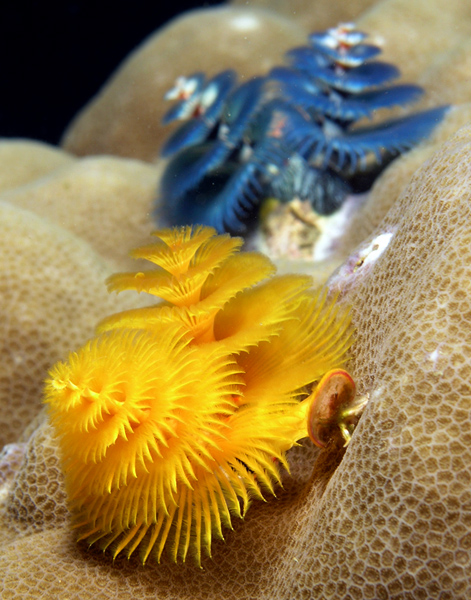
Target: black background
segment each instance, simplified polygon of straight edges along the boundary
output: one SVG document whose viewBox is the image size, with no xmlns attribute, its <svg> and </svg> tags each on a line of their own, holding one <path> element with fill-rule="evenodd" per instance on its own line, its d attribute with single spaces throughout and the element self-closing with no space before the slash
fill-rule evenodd
<svg viewBox="0 0 471 600">
<path fill-rule="evenodd" d="M 222 0 L 196 1 L 152 1 L 130 0 L 122 3 L 118 1 L 72 2 L 52 3 L 45 0 L 14 3 L 2 0 L 0 7 L 0 59 L 1 78 L 0 101 L 0 137 L 27 137 L 55 144 L 72 118 L 98 90 L 123 59 L 147 36 L 174 16 L 193 8 L 221 4 Z"/>
</svg>

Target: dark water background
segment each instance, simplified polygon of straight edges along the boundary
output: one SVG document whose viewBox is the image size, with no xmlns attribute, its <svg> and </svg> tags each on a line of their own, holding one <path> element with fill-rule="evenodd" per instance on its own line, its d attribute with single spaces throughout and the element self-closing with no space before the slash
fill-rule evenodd
<svg viewBox="0 0 471 600">
<path fill-rule="evenodd" d="M 223 1 L 171 0 L 133 0 L 123 3 L 104 0 L 70 2 L 28 1 L 19 0 L 15 2 L 2 2 L 0 8 L 1 29 L 0 34 L 0 137 L 27 137 L 57 144 L 63 131 L 74 115 L 99 89 L 117 66 L 143 39 L 168 20 L 189 9 L 219 4 Z"/>
</svg>

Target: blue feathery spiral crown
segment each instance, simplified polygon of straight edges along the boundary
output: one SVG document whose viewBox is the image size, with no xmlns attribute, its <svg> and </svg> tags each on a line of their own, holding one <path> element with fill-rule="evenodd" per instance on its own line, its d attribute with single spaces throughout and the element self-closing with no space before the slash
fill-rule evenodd
<svg viewBox="0 0 471 600">
<path fill-rule="evenodd" d="M 390 85 L 390 81 L 400 76 L 396 66 L 373 59 L 381 52 L 380 47 L 363 42 L 367 36 L 348 24 L 309 35 L 310 45 L 292 49 L 286 55 L 289 66 L 274 67 L 266 77 L 256 77 L 243 84 L 237 84 L 235 71 L 226 70 L 207 80 L 203 72 L 179 78 L 165 98 L 177 101 L 162 119 L 164 124 L 177 120 L 187 121 L 166 141 L 161 154 L 170 159 L 161 181 L 160 217 L 169 225 L 200 224 L 214 226 L 218 232 L 243 233 L 256 222 L 259 208 L 264 199 L 273 197 L 285 203 L 295 198 L 309 201 L 314 211 L 321 215 L 328 215 L 340 208 L 347 195 L 368 190 L 377 176 L 391 160 L 427 137 L 449 107 L 440 107 L 366 127 L 353 127 L 359 119 L 372 116 L 377 109 L 402 106 L 417 100 L 424 91 L 418 86 L 409 84 Z"/>
</svg>

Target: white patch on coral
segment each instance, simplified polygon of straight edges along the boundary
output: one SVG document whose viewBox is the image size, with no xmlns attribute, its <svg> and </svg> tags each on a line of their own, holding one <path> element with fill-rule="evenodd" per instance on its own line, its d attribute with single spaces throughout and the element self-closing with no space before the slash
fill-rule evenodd
<svg viewBox="0 0 471 600">
<path fill-rule="evenodd" d="M 441 375 L 445 367 L 449 364 L 450 356 L 450 351 L 446 349 L 445 345 L 442 343 L 438 343 L 435 349 L 430 352 L 426 352 L 424 360 L 426 368 L 432 372 L 437 375 Z"/>
<path fill-rule="evenodd" d="M 247 31 L 252 31 L 258 29 L 260 26 L 260 20 L 256 16 L 250 15 L 246 15 L 242 16 L 235 17 L 230 21 L 230 25 L 235 29 L 242 32 Z"/>
<path fill-rule="evenodd" d="M 388 232 L 379 235 L 374 238 L 360 254 L 359 260 L 362 262 L 361 267 L 367 266 L 374 263 L 381 255 L 388 246 L 393 236 L 393 232 Z"/>
<path fill-rule="evenodd" d="M 373 266 L 389 245 L 394 235 L 394 231 L 388 231 L 375 236 L 372 240 L 361 245 L 358 250 L 349 257 L 332 275 L 329 279 L 328 284 L 329 288 L 333 291 L 344 291 L 353 284 L 364 278 L 371 270 Z"/>
</svg>

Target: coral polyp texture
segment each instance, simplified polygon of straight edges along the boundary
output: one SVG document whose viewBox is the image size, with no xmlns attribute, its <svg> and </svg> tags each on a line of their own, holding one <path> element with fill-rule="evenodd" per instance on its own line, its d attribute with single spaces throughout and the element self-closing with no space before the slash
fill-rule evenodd
<svg viewBox="0 0 471 600">
<path fill-rule="evenodd" d="M 238 251 L 244 240 L 226 235 L 219 236 L 209 227 L 186 227 L 157 231 L 157 242 L 134 251 L 132 256 L 154 262 L 154 271 L 116 274 L 107 280 L 110 290 L 138 290 L 164 299 L 155 306 L 118 313 L 99 323 L 97 336 L 52 369 L 44 392 L 51 420 L 59 439 L 68 494 L 80 538 L 110 549 L 115 558 L 122 550 L 128 557 L 137 549 L 143 563 L 152 555 L 159 562 L 166 547 L 173 562 L 192 553 L 200 565 L 203 550 L 210 555 L 213 538 L 223 538 L 223 529 L 232 527 L 232 516 L 244 517 L 252 497 L 263 500 L 266 493 L 275 494 L 275 486 L 281 483 L 280 466 L 289 469 L 285 452 L 307 435 L 307 413 L 312 399 L 311 388 L 328 371 L 343 364 L 352 341 L 349 311 L 326 299 L 325 292 L 312 290 L 310 277 L 298 275 L 274 276 L 274 266 L 263 254 Z"/>
<path fill-rule="evenodd" d="M 198 223 L 214 226 L 218 231 L 245 232 L 256 224 L 261 204 L 269 197 L 287 203 L 295 199 L 307 203 L 314 214 L 320 216 L 331 215 L 340 209 L 348 195 L 367 191 L 377 176 L 391 160 L 426 138 L 443 116 L 447 107 L 440 107 L 367 126 L 357 126 L 362 119 L 373 117 L 377 110 L 404 106 L 417 100 L 423 92 L 419 85 L 390 83 L 399 76 L 399 70 L 391 64 L 374 59 L 381 53 L 380 47 L 366 42 L 367 35 L 349 24 L 310 34 L 308 46 L 291 49 L 286 55 L 289 66 L 273 68 L 267 76 L 254 78 L 237 85 L 235 71 L 226 70 L 208 79 L 200 71 L 188 77 L 180 77 L 165 98 L 177 101 L 163 117 L 164 124 L 177 120 L 186 122 L 168 138 L 161 155 L 171 158 L 161 179 L 157 217 L 172 225 Z"/>
</svg>

